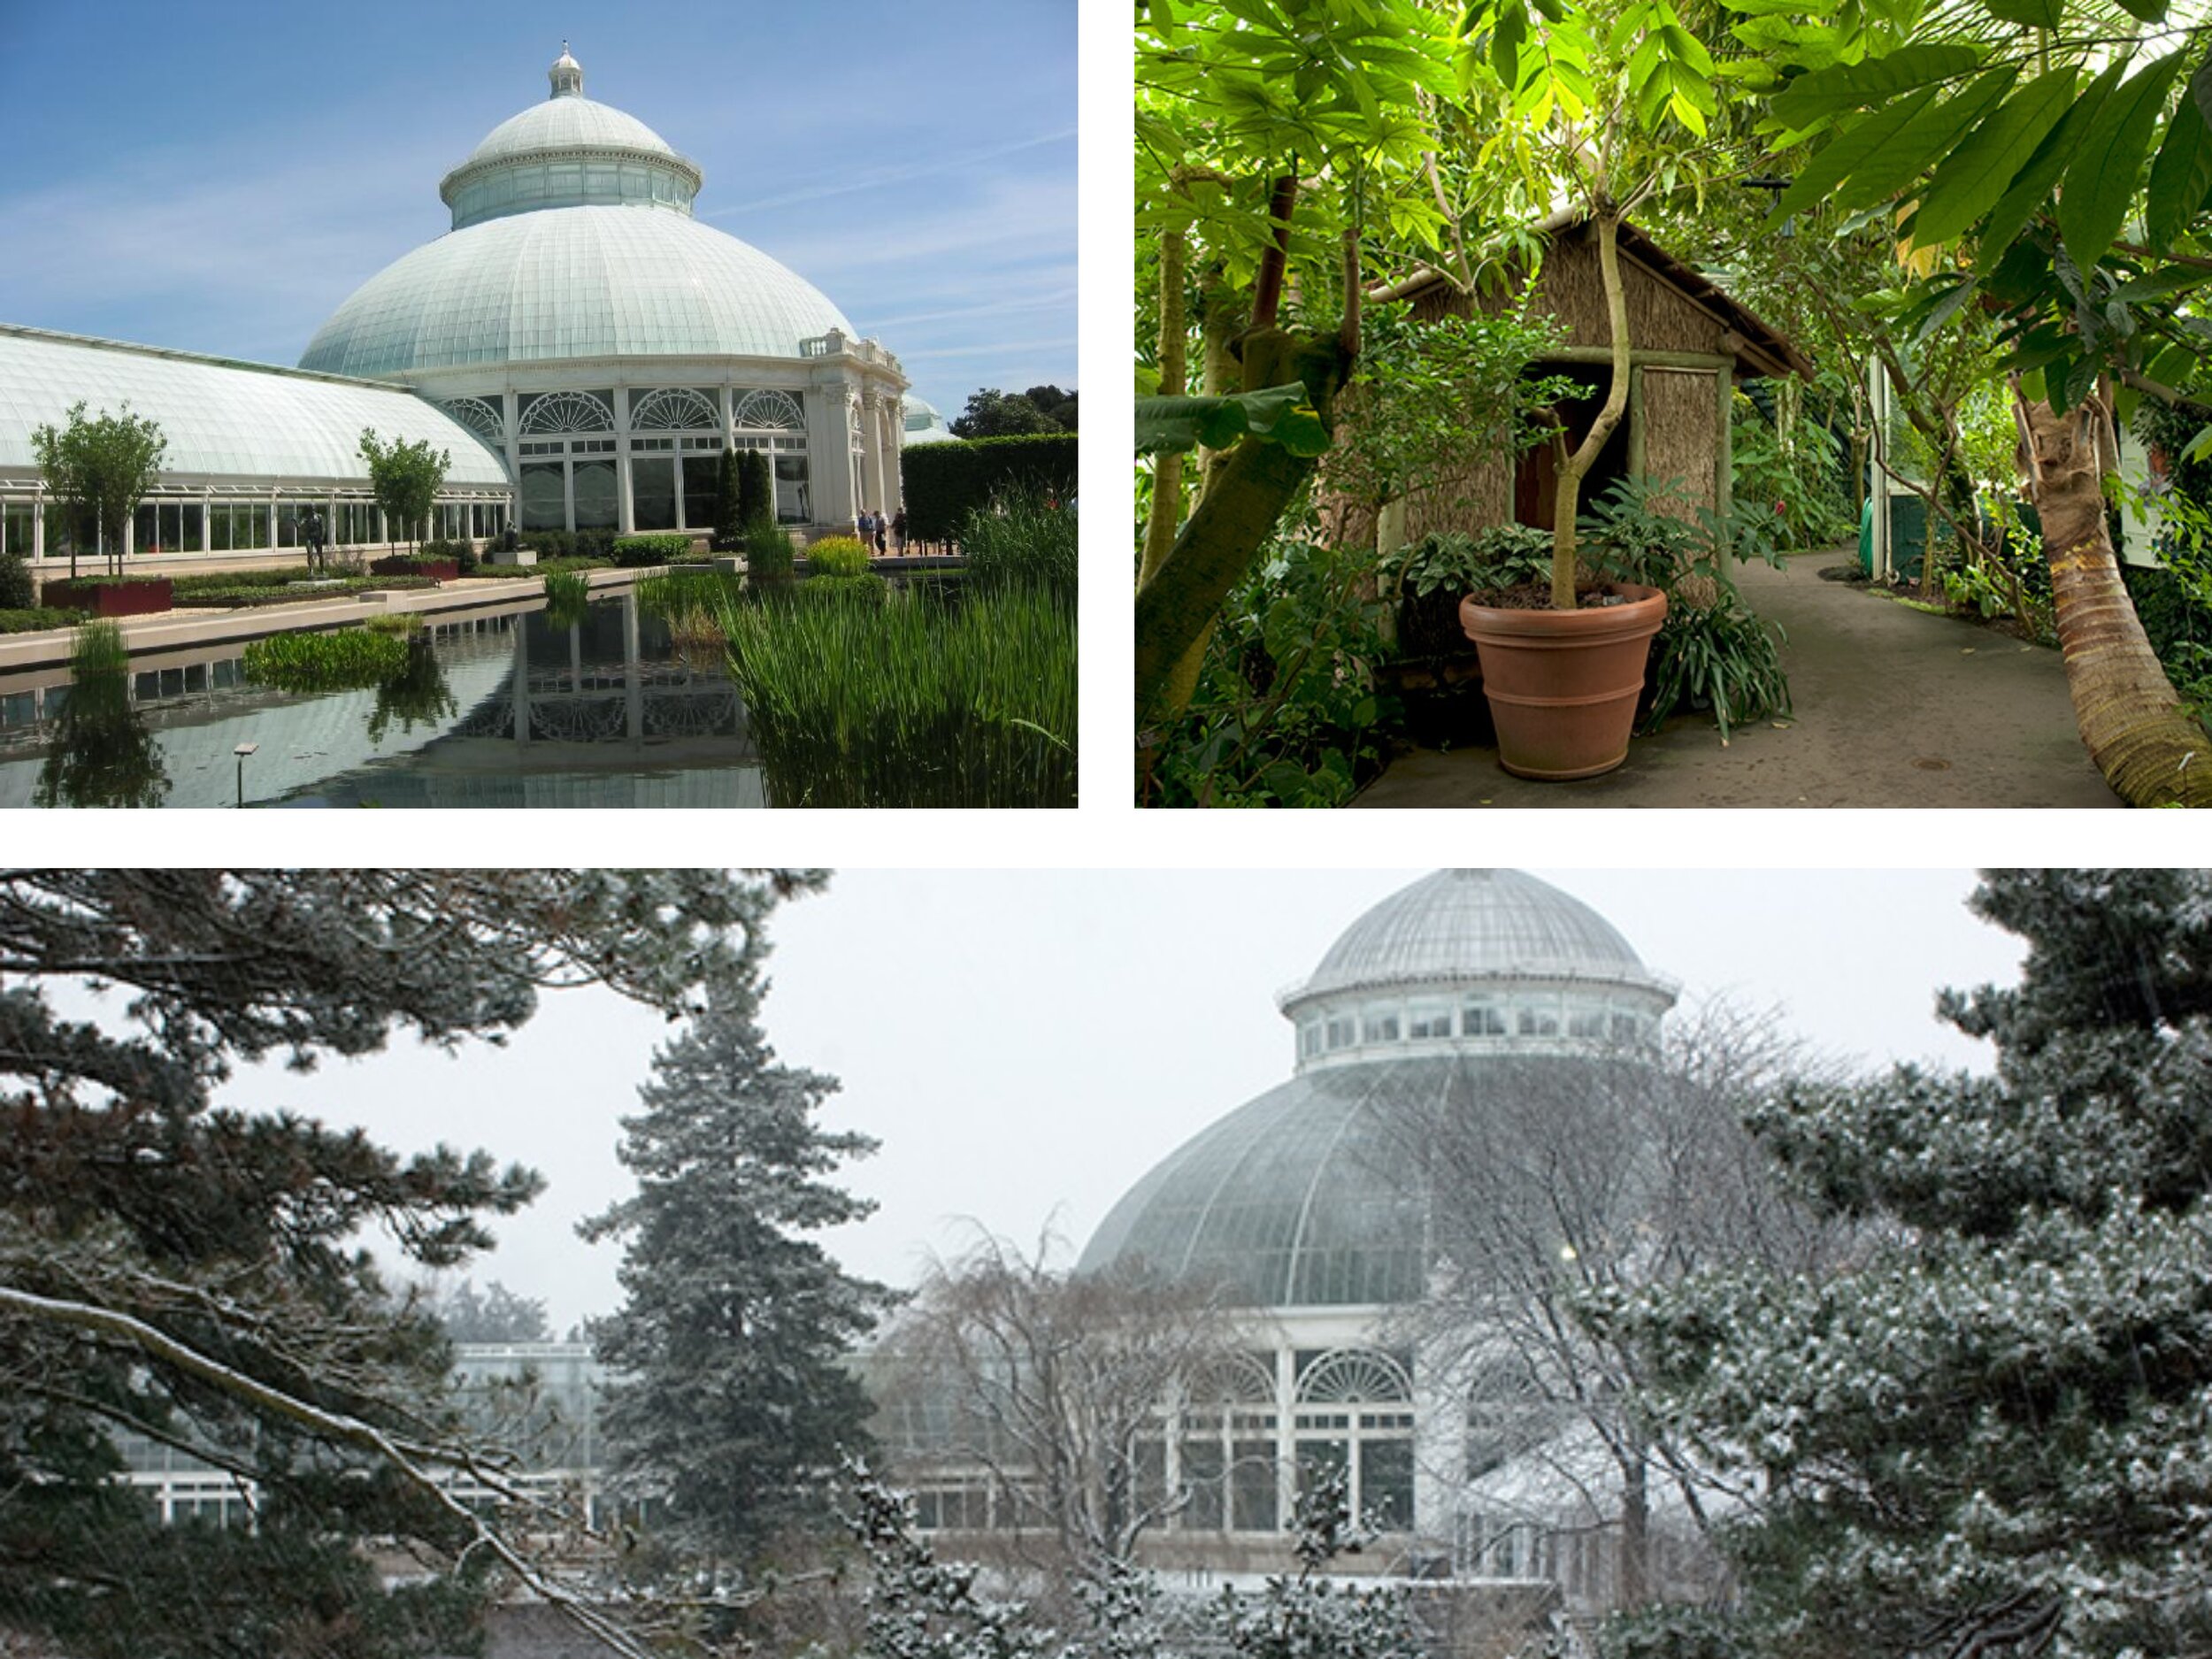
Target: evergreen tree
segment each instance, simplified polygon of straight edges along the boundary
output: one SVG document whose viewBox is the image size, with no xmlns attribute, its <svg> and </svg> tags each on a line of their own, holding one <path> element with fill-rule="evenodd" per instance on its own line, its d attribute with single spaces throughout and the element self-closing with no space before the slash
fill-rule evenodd
<svg viewBox="0 0 2212 1659">
<path fill-rule="evenodd" d="M 741 458 L 737 453 L 725 449 L 718 456 L 712 542 L 717 549 L 726 550 L 735 548 L 745 522 L 740 488 Z"/>
<path fill-rule="evenodd" d="M 736 519 L 741 535 L 764 516 L 772 521 L 775 517 L 772 480 L 768 456 L 757 449 L 746 449 L 736 454 Z"/>
<path fill-rule="evenodd" d="M 498 1571 L 510 1572 L 624 1651 L 639 1650 L 541 1567 L 518 1530 L 464 1506 L 446 1478 L 465 1462 L 495 1491 L 504 1482 L 458 1438 L 444 1388 L 448 1348 L 431 1318 L 390 1294 L 357 1235 L 378 1225 L 423 1268 L 450 1269 L 488 1243 L 485 1217 L 514 1211 L 539 1190 L 535 1174 L 447 1148 L 408 1158 L 302 1115 L 249 1113 L 222 1104 L 223 1085 L 239 1063 L 274 1056 L 304 1075 L 324 1056 L 368 1055 L 401 1031 L 446 1047 L 500 1038 L 534 1016 L 542 987 L 598 982 L 678 1015 L 705 978 L 739 959 L 779 893 L 814 884 L 809 874 L 757 880 L 704 872 L 0 871 L 0 1632 L 41 1632 L 81 1659 L 457 1652 Z M 254 1494 L 251 1528 L 159 1523 L 137 1491 L 117 1482 L 124 1433 L 212 1463 Z M 394 1539 L 426 1570 L 421 1584 L 388 1587 L 360 1542 Z"/>
<path fill-rule="evenodd" d="M 2212 1488 L 2212 879 L 2203 871 L 2015 871 L 1987 876 L 1973 906 L 2030 946 L 2020 985 L 1942 997 L 1943 1017 L 1997 1050 L 1992 1078 L 1902 1068 L 1877 1082 L 1784 1089 L 1751 1119 L 1806 1195 L 1832 1213 L 1864 1220 L 1870 1242 L 1850 1270 L 1816 1281 L 1745 1271 L 1713 1276 L 1653 1299 L 1624 1319 L 1660 1367 L 1658 1409 L 1695 1432 L 1709 1457 L 1749 1476 L 1756 1517 L 1734 1540 L 1756 1633 L 1768 1650 L 1795 1655 L 2107 1655 L 2204 1652 L 2212 1637 L 2204 1538 Z"/>
<path fill-rule="evenodd" d="M 582 1225 L 587 1239 L 625 1235 L 624 1307 L 594 1328 L 596 1349 L 618 1378 L 607 1389 L 602 1422 L 615 1479 L 657 1506 L 677 1540 L 744 1566 L 781 1532 L 827 1519 L 825 1483 L 844 1453 L 864 1448 L 867 1401 L 845 1355 L 892 1300 L 885 1288 L 846 1275 L 811 1234 L 864 1217 L 873 1207 L 825 1179 L 843 1161 L 872 1152 L 875 1143 L 861 1134 L 825 1133 L 814 1119 L 835 1079 L 780 1064 L 756 1020 L 761 988 L 758 950 L 718 979 L 689 1029 L 655 1055 L 653 1077 L 639 1089 L 645 1110 L 623 1121 L 622 1162 L 638 1176 L 638 1193 Z"/>
</svg>

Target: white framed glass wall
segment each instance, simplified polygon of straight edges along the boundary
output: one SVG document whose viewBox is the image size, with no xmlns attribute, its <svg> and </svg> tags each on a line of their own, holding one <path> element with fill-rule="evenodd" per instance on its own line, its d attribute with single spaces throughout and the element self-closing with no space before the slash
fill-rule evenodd
<svg viewBox="0 0 2212 1659">
<path fill-rule="evenodd" d="M 1449 1044 L 1456 1048 L 1471 1039 L 1504 1046 L 1532 1039 L 1646 1047 L 1657 1042 L 1663 1008 L 1645 993 L 1608 986 L 1500 986 L 1460 989 L 1439 988 L 1369 995 L 1302 1009 L 1296 1016 L 1296 1050 L 1299 1065 L 1351 1052 Z"/>
<path fill-rule="evenodd" d="M 217 488 L 186 491 L 173 484 L 157 488 L 134 513 L 127 550 L 132 557 L 183 557 L 274 552 L 304 546 L 299 526 L 310 509 L 322 513 L 328 545 L 371 547 L 400 541 L 365 491 L 302 494 L 288 490 L 245 495 Z M 72 536 L 65 517 L 57 504 L 36 495 L 0 495 L 0 553 L 50 562 L 68 557 Z M 440 499 L 425 526 L 426 534 L 484 541 L 500 534 L 506 526 L 507 501 L 480 496 Z M 79 549 L 80 557 L 99 557 L 105 552 L 104 537 Z"/>
</svg>

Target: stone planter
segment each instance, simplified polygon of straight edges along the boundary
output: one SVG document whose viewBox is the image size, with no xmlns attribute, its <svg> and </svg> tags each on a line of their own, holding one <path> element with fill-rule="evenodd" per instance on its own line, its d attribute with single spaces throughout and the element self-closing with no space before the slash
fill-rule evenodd
<svg viewBox="0 0 2212 1659">
<path fill-rule="evenodd" d="M 1644 679 L 1649 645 L 1665 618 L 1666 597 L 1655 588 L 1614 582 L 1597 590 L 1600 602 L 1570 611 L 1487 607 L 1465 598 L 1460 604 L 1461 622 L 1481 657 L 1485 692 L 1497 727 L 1501 764 L 1513 774 L 1540 780 L 1570 780 L 1600 775 L 1623 764 Z"/>
<path fill-rule="evenodd" d="M 119 583 L 65 579 L 49 579 L 42 584 L 41 603 L 50 607 L 87 611 L 99 618 L 117 618 L 164 612 L 173 609 L 173 584 L 169 578 L 134 579 Z"/>
<path fill-rule="evenodd" d="M 457 580 L 459 573 L 457 560 L 411 560 L 404 557 L 396 557 L 373 561 L 367 566 L 371 574 L 388 576 L 420 575 L 442 582 Z"/>
</svg>

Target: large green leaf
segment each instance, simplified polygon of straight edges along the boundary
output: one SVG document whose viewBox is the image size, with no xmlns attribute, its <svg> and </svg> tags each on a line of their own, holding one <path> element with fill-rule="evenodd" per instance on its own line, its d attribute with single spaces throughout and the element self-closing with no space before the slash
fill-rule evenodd
<svg viewBox="0 0 2212 1659">
<path fill-rule="evenodd" d="M 2212 132 L 2193 98 L 2183 98 L 2178 104 L 2152 165 L 2147 197 L 2145 221 L 2148 241 L 2153 247 L 2169 247 L 2212 196 Z"/>
<path fill-rule="evenodd" d="M 1978 272 L 1986 277 L 2037 209 L 2041 206 L 2125 72 L 2125 60 L 2111 65 L 2093 81 L 2043 142 L 1992 211 L 1983 227 L 1976 263 Z"/>
<path fill-rule="evenodd" d="M 1899 193 L 1941 157 L 2002 99 L 2017 77 L 2017 67 L 2007 66 L 1988 71 L 1961 93 L 1924 109 L 1904 126 L 1890 146 L 1872 156 L 1832 195 L 1832 205 L 1847 213 L 1870 207 Z"/>
<path fill-rule="evenodd" d="M 1135 399 L 1137 453 L 1184 451 L 1198 447 L 1223 449 L 1247 435 L 1280 443 L 1293 454 L 1309 457 L 1323 454 L 1330 446 L 1330 435 L 1310 404 L 1302 381 L 1224 396 L 1150 397 Z"/>
<path fill-rule="evenodd" d="M 1822 119 L 1863 106 L 1883 104 L 1900 94 L 1970 73 L 1979 64 L 1979 53 L 1972 47 L 1953 44 L 1910 45 L 1889 55 L 1855 64 L 1840 64 L 1800 77 L 1771 102 L 1772 111 L 1793 128 L 1801 130 Z"/>
<path fill-rule="evenodd" d="M 2118 0 L 2118 4 L 2127 12 L 2142 21 L 2154 23 L 2162 21 L 2169 10 L 2169 0 Z"/>
<path fill-rule="evenodd" d="M 1887 152 L 1893 139 L 1909 122 L 1935 101 L 1939 88 L 1928 88 L 1887 106 L 1841 134 L 1810 159 L 1779 198 L 1770 223 L 1800 211 L 1824 199 L 1834 188 L 1873 156 Z"/>
<path fill-rule="evenodd" d="M 2085 273 L 2108 250 L 2127 214 L 2165 96 L 2183 65 L 2177 51 L 2156 61 L 2122 86 L 2107 102 L 2067 170 L 2057 211 L 2061 234 L 2074 261 Z"/>
<path fill-rule="evenodd" d="M 1985 9 L 1993 16 L 2002 20 L 2056 31 L 2061 26 L 2063 0 L 1984 0 Z"/>
<path fill-rule="evenodd" d="M 1912 235 L 1916 245 L 1927 246 L 1954 240 L 1993 208 L 2070 105 L 2077 72 L 2071 65 L 2038 77 L 1973 128 L 1961 144 L 1940 164 L 1915 217 Z"/>
</svg>

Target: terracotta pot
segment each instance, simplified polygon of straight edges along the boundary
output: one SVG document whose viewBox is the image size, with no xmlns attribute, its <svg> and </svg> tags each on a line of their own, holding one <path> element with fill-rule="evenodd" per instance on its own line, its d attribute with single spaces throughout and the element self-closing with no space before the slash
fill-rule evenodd
<svg viewBox="0 0 2212 1659">
<path fill-rule="evenodd" d="M 1501 764 L 1516 775 L 1541 780 L 1570 780 L 1600 775 L 1624 763 L 1651 640 L 1663 624 L 1668 607 L 1660 589 L 1633 584 L 1612 582 L 1597 591 L 1625 599 L 1625 603 L 1588 604 L 1571 611 L 1493 608 L 1462 600 L 1460 621 L 1480 654 L 1486 694 L 1497 727 Z"/>
</svg>

